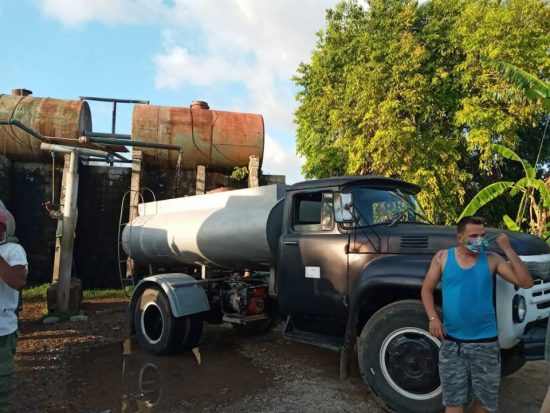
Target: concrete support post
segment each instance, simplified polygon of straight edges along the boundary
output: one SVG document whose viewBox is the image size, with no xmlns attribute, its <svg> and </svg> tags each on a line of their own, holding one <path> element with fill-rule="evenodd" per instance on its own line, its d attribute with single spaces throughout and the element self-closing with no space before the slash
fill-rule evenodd
<svg viewBox="0 0 550 413">
<path fill-rule="evenodd" d="M 206 194 L 205 193 L 206 183 L 206 167 L 203 165 L 199 165 L 198 167 L 197 165 L 196 186 L 196 195 Z"/>
<path fill-rule="evenodd" d="M 56 234 L 55 249 L 52 280 L 52 284 L 57 283 L 59 279 L 60 270 L 61 254 L 61 245 L 63 226 L 63 216 L 61 215 L 57 222 Z M 65 203 L 66 185 L 68 173 L 65 172 L 69 170 L 69 165 L 67 163 L 71 156 L 67 155 L 65 157 L 65 163 L 63 171 L 59 199 L 60 210 L 62 213 Z"/>
<path fill-rule="evenodd" d="M 138 206 L 140 199 L 140 195 L 139 191 L 141 186 L 141 174 L 143 163 L 143 151 L 133 150 L 132 159 L 132 169 L 129 208 L 129 223 L 138 216 Z M 126 274 L 127 278 L 133 277 L 135 268 L 134 260 L 130 258 L 127 259 Z"/>
<path fill-rule="evenodd" d="M 59 273 L 57 293 L 57 310 L 61 312 L 68 312 L 69 304 L 69 298 L 71 277 L 72 273 L 73 251 L 77 218 L 77 210 L 78 188 L 79 177 L 78 172 L 78 156 L 73 152 L 65 156 L 65 161 L 63 175 L 65 182 L 65 192 L 64 201 L 62 209 L 62 229 L 60 254 L 59 263 Z"/>
<path fill-rule="evenodd" d="M 249 172 L 248 177 L 248 187 L 252 188 L 253 187 L 259 187 L 259 158 L 253 155 L 249 157 L 249 164 L 248 168 Z"/>
</svg>

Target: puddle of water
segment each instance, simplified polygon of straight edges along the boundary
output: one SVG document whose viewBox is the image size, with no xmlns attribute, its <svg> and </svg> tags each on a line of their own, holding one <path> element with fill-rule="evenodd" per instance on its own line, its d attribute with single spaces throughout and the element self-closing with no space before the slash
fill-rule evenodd
<svg viewBox="0 0 550 413">
<path fill-rule="evenodd" d="M 132 354 L 124 356 L 122 343 L 95 348 L 72 359 L 70 363 L 66 396 L 69 401 L 70 411 L 81 412 L 101 412 L 107 410 L 124 413 L 181 411 L 185 412 L 223 410 L 223 406 L 239 400 L 246 396 L 266 389 L 272 381 L 272 373 L 253 366 L 251 361 L 238 353 L 235 345 L 224 343 L 202 346 L 200 350 L 201 362 L 200 366 L 191 350 L 174 356 L 154 356 L 144 352 L 135 341 L 131 341 Z"/>
</svg>

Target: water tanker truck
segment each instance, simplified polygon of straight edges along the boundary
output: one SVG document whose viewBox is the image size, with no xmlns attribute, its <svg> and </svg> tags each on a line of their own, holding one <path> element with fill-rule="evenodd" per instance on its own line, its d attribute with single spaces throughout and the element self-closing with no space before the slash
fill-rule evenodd
<svg viewBox="0 0 550 413">
<path fill-rule="evenodd" d="M 438 340 L 429 334 L 428 321 L 420 300 L 420 288 L 435 251 L 456 245 L 456 228 L 429 224 L 416 199 L 419 188 L 407 182 L 374 176 L 356 176 L 307 181 L 288 186 L 274 185 L 140 204 L 138 217 L 126 226 L 122 235 L 125 252 L 138 263 L 148 266 L 152 274 L 141 280 L 134 290 L 129 307 L 129 324 L 142 347 L 155 354 L 175 352 L 198 345 L 204 323 L 231 323 L 239 334 L 252 334 L 270 329 L 279 317 L 284 321 L 284 334 L 287 338 L 339 351 L 341 376 L 345 376 L 356 345 L 361 375 L 374 395 L 391 410 L 401 412 L 435 412 L 441 410 L 441 389 L 438 373 Z M 522 233 L 508 232 L 513 247 L 528 266 L 536 284 L 531 289 L 519 289 L 496 276 L 495 301 L 504 376 L 518 370 L 527 360 L 543 359 L 550 304 L 550 248 L 542 239 Z M 441 306 L 441 292 L 436 290 L 436 302 Z M 494 243 L 490 250 L 503 254 Z M 487 229 L 489 236 L 498 230 Z"/>
</svg>

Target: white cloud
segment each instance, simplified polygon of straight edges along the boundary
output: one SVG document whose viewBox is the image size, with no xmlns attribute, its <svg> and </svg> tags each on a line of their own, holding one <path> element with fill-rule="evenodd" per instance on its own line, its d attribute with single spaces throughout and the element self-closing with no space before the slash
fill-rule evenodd
<svg viewBox="0 0 550 413">
<path fill-rule="evenodd" d="M 300 62 L 308 60 L 316 41 L 316 32 L 324 26 L 326 9 L 336 4 L 336 0 L 303 0 L 299 2 L 284 0 L 273 2 L 249 0 L 229 0 L 207 1 L 175 0 L 170 16 L 170 27 L 164 31 L 166 49 L 155 57 L 157 87 L 176 90 L 187 85 L 211 86 L 228 81 L 239 83 L 247 89 L 248 111 L 258 112 L 264 115 L 267 125 L 294 133 L 293 116 L 296 106 L 294 85 L 290 80 Z M 184 40 L 177 41 L 177 32 L 185 30 Z M 202 47 L 196 49 L 198 40 Z"/>
<path fill-rule="evenodd" d="M 267 174 L 282 175 L 286 175 L 286 181 L 288 185 L 303 180 L 300 170 L 305 161 L 304 159 L 296 155 L 292 149 L 283 149 L 279 143 L 270 136 L 266 134 L 265 136 L 264 153 L 262 168 L 263 173 Z"/>
<path fill-rule="evenodd" d="M 228 62 L 216 56 L 200 56 L 192 54 L 186 49 L 179 46 L 175 46 L 166 53 L 156 56 L 154 60 L 157 68 L 156 85 L 159 88 L 177 89 L 187 83 L 196 86 L 210 86 L 214 83 L 227 82 L 227 81 L 236 82 L 242 81 L 245 76 L 242 72 L 247 69 L 238 63 L 232 62 Z"/>
</svg>

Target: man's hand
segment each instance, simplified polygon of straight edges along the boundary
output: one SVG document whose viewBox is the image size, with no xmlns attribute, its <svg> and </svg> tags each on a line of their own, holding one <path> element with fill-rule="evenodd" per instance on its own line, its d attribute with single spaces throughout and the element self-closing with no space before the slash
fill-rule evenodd
<svg viewBox="0 0 550 413">
<path fill-rule="evenodd" d="M 496 242 L 508 259 L 509 263 L 505 261 L 502 257 L 495 255 L 496 258 L 491 259 L 497 264 L 495 269 L 501 277 L 519 287 L 524 288 L 531 288 L 533 285 L 533 280 L 526 265 L 519 257 L 511 246 L 509 237 L 505 234 L 501 232 L 496 239 Z"/>
<path fill-rule="evenodd" d="M 443 325 L 441 321 L 436 316 L 436 318 L 432 320 L 429 322 L 429 326 L 430 334 L 435 337 L 442 341 L 444 340 L 445 333 Z"/>
<path fill-rule="evenodd" d="M 497 236 L 496 241 L 496 242 L 502 251 L 506 253 L 506 251 L 511 249 L 510 241 L 508 235 L 502 233 Z"/>
</svg>

